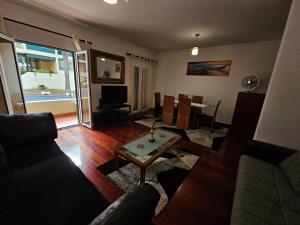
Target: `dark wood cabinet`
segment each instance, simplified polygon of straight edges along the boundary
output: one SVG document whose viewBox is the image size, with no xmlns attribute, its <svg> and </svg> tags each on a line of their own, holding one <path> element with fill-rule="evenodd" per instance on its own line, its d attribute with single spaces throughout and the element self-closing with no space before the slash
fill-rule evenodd
<svg viewBox="0 0 300 225">
<path fill-rule="evenodd" d="M 231 128 L 231 132 L 238 133 L 252 140 L 255 132 L 261 111 L 264 102 L 265 94 L 261 94 L 244 92 L 239 92 L 238 95 L 234 112 Z"/>
</svg>

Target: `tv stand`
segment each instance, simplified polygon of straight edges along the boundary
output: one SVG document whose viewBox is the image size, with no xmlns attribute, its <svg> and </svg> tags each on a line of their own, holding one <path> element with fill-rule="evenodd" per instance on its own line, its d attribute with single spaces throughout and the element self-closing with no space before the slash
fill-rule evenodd
<svg viewBox="0 0 300 225">
<path fill-rule="evenodd" d="M 103 111 L 109 111 L 119 109 L 128 108 L 128 113 L 131 113 L 131 105 L 130 105 L 126 103 L 121 103 L 123 104 L 106 105 L 102 105 L 98 106 L 98 110 Z"/>
<path fill-rule="evenodd" d="M 126 103 L 121 103 L 123 104 L 104 105 L 99 105 L 97 108 L 96 116 L 96 120 L 101 121 L 114 121 L 127 119 L 129 114 L 131 113 L 131 105 Z"/>
</svg>

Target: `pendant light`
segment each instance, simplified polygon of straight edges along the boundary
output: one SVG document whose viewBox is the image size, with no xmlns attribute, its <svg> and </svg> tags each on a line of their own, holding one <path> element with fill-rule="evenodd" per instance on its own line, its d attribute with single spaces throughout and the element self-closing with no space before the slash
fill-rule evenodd
<svg viewBox="0 0 300 225">
<path fill-rule="evenodd" d="M 110 4 L 112 5 L 117 4 L 118 0 L 103 0 L 105 3 Z"/>
<path fill-rule="evenodd" d="M 102 0 L 106 3 L 112 5 L 114 5 L 118 3 L 118 0 Z M 124 0 L 124 1 L 128 3 L 128 0 Z"/>
<path fill-rule="evenodd" d="M 193 47 L 191 53 L 193 56 L 197 56 L 199 52 L 199 47 Z M 196 40 L 196 44 L 198 41 L 198 39 L 200 35 L 198 32 L 196 35 L 195 33 Z"/>
</svg>

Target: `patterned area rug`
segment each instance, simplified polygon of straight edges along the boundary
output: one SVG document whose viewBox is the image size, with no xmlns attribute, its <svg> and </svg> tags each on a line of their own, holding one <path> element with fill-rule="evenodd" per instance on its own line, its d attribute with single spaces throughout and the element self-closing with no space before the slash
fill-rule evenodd
<svg viewBox="0 0 300 225">
<path fill-rule="evenodd" d="M 205 146 L 209 148 L 212 148 L 213 144 L 215 138 L 218 138 L 225 137 L 228 131 L 228 128 L 215 129 L 214 133 L 211 133 L 209 128 L 205 127 L 202 127 L 198 129 L 190 129 L 185 131 L 191 142 L 192 142 Z M 139 120 L 138 120 L 134 122 L 148 127 L 151 127 L 153 123 L 154 119 L 155 118 L 146 118 Z M 154 127 L 157 128 L 164 127 L 175 128 L 175 126 L 168 126 L 161 122 L 156 122 Z"/>
<path fill-rule="evenodd" d="M 181 151 L 177 152 L 175 148 L 169 151 L 166 156 L 158 158 L 155 162 L 148 167 L 146 173 L 146 183 L 147 183 L 155 187 L 160 194 L 161 198 L 155 211 L 156 216 L 162 211 L 167 204 L 169 200 L 174 194 L 197 161 L 200 157 Z M 106 175 L 109 178 L 119 187 L 126 192 L 130 191 L 135 188 L 138 184 L 140 176 L 140 169 L 131 163 L 126 163 L 126 160 L 121 160 L 124 166 L 117 171 L 112 172 Z M 109 165 L 103 165 L 98 168 L 100 172 L 107 173 Z"/>
</svg>

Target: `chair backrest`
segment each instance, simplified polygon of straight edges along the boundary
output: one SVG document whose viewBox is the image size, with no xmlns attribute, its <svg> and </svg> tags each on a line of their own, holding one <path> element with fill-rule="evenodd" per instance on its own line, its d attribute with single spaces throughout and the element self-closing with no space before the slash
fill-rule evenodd
<svg viewBox="0 0 300 225">
<path fill-rule="evenodd" d="M 215 108 L 215 110 L 213 116 L 213 120 L 215 121 L 218 111 L 219 108 L 221 103 L 221 100 L 219 100 Z"/>
<path fill-rule="evenodd" d="M 174 112 L 175 97 L 173 96 L 166 96 L 165 94 L 164 99 L 163 106 L 162 121 L 162 122 L 168 125 L 172 125 L 173 122 Z"/>
<path fill-rule="evenodd" d="M 183 94 L 179 94 L 178 96 L 178 100 L 179 100 L 183 98 L 188 98 L 188 95 Z"/>
<path fill-rule="evenodd" d="M 192 95 L 192 102 L 195 103 L 202 104 L 203 102 L 203 96 L 198 96 L 194 95 L 193 97 Z"/>
<path fill-rule="evenodd" d="M 187 98 L 183 98 L 179 100 L 178 108 L 178 112 L 176 126 L 179 129 L 188 129 L 189 124 L 189 120 L 191 107 L 191 99 Z"/>
<path fill-rule="evenodd" d="M 155 95 L 155 107 L 158 106 L 162 105 L 161 104 L 161 96 L 160 92 L 156 92 Z"/>
<path fill-rule="evenodd" d="M 156 92 L 155 95 L 155 107 L 154 116 L 156 117 L 160 115 L 161 113 L 161 96 L 160 92 Z"/>
</svg>

